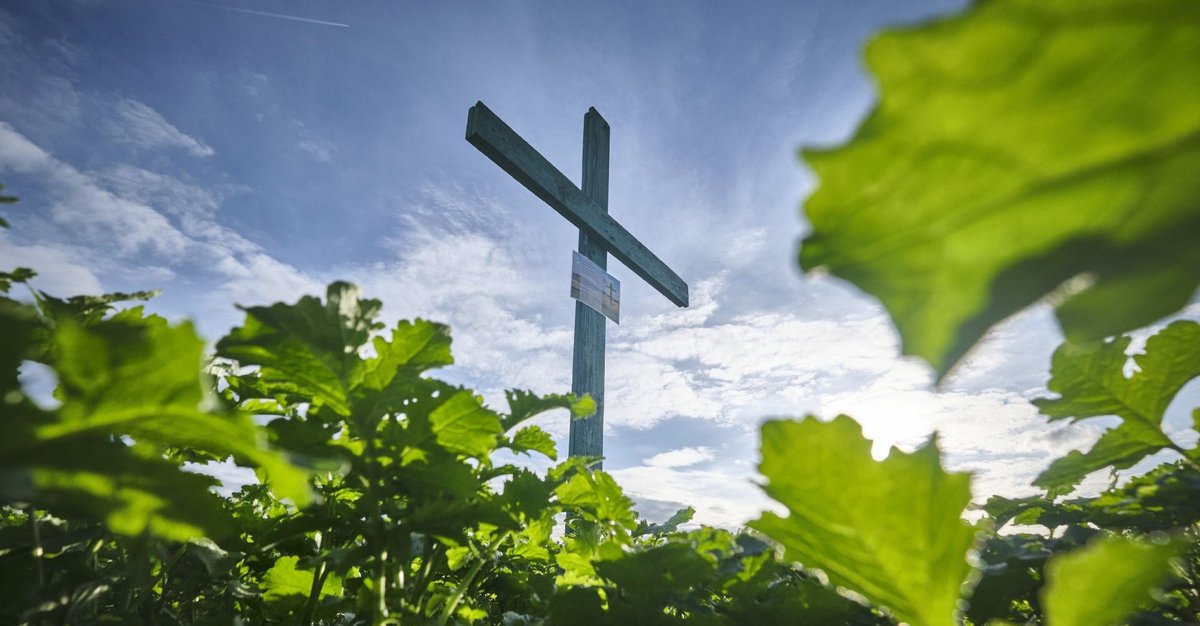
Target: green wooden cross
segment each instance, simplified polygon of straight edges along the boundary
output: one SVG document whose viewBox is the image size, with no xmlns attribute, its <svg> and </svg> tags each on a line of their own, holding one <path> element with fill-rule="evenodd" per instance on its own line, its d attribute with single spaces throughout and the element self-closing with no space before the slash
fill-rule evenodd
<svg viewBox="0 0 1200 626">
<path fill-rule="evenodd" d="M 688 307 L 688 286 L 680 277 L 608 214 L 609 125 L 593 107 L 585 114 L 584 125 L 582 190 L 577 187 L 481 102 L 477 102 L 469 111 L 465 138 L 509 174 L 579 229 L 579 252 L 602 268 L 607 268 L 607 252 L 611 254 L 679 307 Z M 572 381 L 572 394 L 589 394 L 596 402 L 596 413 L 589 418 L 572 421 L 570 427 L 569 456 L 603 457 L 605 321 L 604 315 L 576 301 Z"/>
</svg>

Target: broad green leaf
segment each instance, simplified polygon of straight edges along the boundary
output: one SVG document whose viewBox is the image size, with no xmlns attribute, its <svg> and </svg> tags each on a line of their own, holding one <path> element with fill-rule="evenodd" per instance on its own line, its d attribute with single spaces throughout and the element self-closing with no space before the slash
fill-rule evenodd
<svg viewBox="0 0 1200 626">
<path fill-rule="evenodd" d="M 1150 603 L 1152 591 L 1164 582 L 1170 572 L 1170 561 L 1182 552 L 1182 546 L 1174 543 L 1157 543 L 1117 536 L 1105 536 L 1080 549 L 1051 559 L 1047 565 L 1046 580 L 1041 596 L 1048 626 L 1115 626 L 1124 623 L 1139 607 Z"/>
<path fill-rule="evenodd" d="M 429 420 L 432 431 L 438 443 L 449 450 L 477 458 L 484 458 L 495 448 L 502 433 L 499 416 L 482 405 L 478 397 L 471 391 L 461 391 L 448 399 L 430 413 Z"/>
<path fill-rule="evenodd" d="M 263 577 L 263 599 L 270 603 L 288 603 L 306 600 L 310 595 L 314 579 L 314 571 L 296 568 L 300 558 L 293 556 L 286 556 L 278 559 Z M 337 575 L 329 574 L 318 592 L 319 599 L 340 594 L 343 583 Z"/>
<path fill-rule="evenodd" d="M 36 302 L 42 313 L 52 320 L 66 320 L 89 325 L 101 321 L 105 316 L 114 311 L 116 303 L 151 299 L 159 294 L 158 290 L 127 293 L 111 293 L 99 295 L 84 295 L 61 298 L 51 296 L 41 291 L 34 291 Z M 126 319 L 143 318 L 141 306 L 123 310 L 115 315 Z"/>
<path fill-rule="evenodd" d="M 572 418 L 580 418 L 592 415 L 595 411 L 595 402 L 590 396 L 576 397 L 571 395 L 551 394 L 540 396 L 525 390 L 514 389 L 505 392 L 506 398 L 510 408 L 509 415 L 503 417 L 503 425 L 506 431 L 526 420 L 536 415 L 555 408 L 566 408 L 571 412 Z"/>
<path fill-rule="evenodd" d="M 550 498 L 553 494 L 553 487 L 528 469 L 518 469 L 504 485 L 503 498 L 507 508 L 521 518 L 528 524 L 528 520 L 535 520 L 544 517 L 549 509 Z"/>
<path fill-rule="evenodd" d="M 19 389 L 18 371 L 23 360 L 31 358 L 40 350 L 38 336 L 40 325 L 35 308 L 5 297 L 0 297 L 0 336 L 5 337 L 4 341 L 0 341 L 0 405 L 12 406 L 25 401 L 24 395 Z"/>
<path fill-rule="evenodd" d="M 55 364 L 60 380 L 59 394 L 63 404 L 57 412 L 63 419 L 37 427 L 37 438 L 45 440 L 79 435 L 113 432 L 131 436 L 140 443 L 166 447 L 196 447 L 265 469 L 276 492 L 300 503 L 307 501 L 307 475 L 278 454 L 265 450 L 253 422 L 244 414 L 215 414 L 203 410 L 212 401 L 204 395 L 207 382 L 200 371 L 203 344 L 188 321 L 173 327 L 157 317 L 128 324 L 121 313 L 113 319 L 86 327 L 61 322 L 56 332 L 57 357 Z"/>
<path fill-rule="evenodd" d="M 623 492 L 612 477 L 604 471 L 578 471 L 565 482 L 556 488 L 555 493 L 562 504 L 577 508 L 587 517 L 600 521 L 613 522 L 622 527 L 630 529 L 636 528 L 636 519 L 632 509 L 632 502 Z"/>
<path fill-rule="evenodd" d="M 689 544 L 669 543 L 644 550 L 620 554 L 619 558 L 598 560 L 593 563 L 597 575 L 611 583 L 617 591 L 610 595 L 607 610 L 610 615 L 609 624 L 628 624 L 651 615 L 661 616 L 663 624 L 677 623 L 664 615 L 664 610 L 684 599 L 692 588 L 699 588 L 715 576 L 715 562 L 695 550 Z"/>
<path fill-rule="evenodd" d="M 395 379 L 403 374 L 412 377 L 427 369 L 453 364 L 450 348 L 450 330 L 447 326 L 418 319 L 414 322 L 400 321 L 388 340 L 377 336 L 373 342 L 375 357 L 360 362 L 352 384 L 374 390 L 383 390 L 393 383 Z"/>
<path fill-rule="evenodd" d="M 374 356 L 360 361 L 354 366 L 349 382 L 352 412 L 356 421 L 366 420 L 363 425 L 390 413 L 403 413 L 411 415 L 428 404 L 442 402 L 437 397 L 438 391 L 432 387 L 440 384 L 421 377 L 421 373 L 429 369 L 451 364 L 453 360 L 450 351 L 450 329 L 446 326 L 418 319 L 414 322 L 400 321 L 392 332 L 390 338 L 376 337 L 373 343 Z"/>
<path fill-rule="evenodd" d="M 1043 498 L 1036 496 L 1012 499 L 1002 496 L 991 496 L 981 508 L 991 518 L 997 531 L 1008 523 L 1032 510 L 1038 510 L 1050 504 Z"/>
<path fill-rule="evenodd" d="M 557 584 L 562 587 L 581 585 L 596 585 L 599 581 L 595 569 L 587 556 L 575 552 L 561 551 L 555 557 L 556 564 L 562 570 L 557 579 Z"/>
<path fill-rule="evenodd" d="M 962 15 L 876 36 L 866 50 L 866 61 L 880 88 L 880 102 L 849 144 L 835 149 L 807 151 L 804 155 L 820 182 L 804 209 L 813 228 L 799 252 L 803 269 L 824 268 L 880 299 L 897 325 L 905 353 L 921 356 L 943 376 L 993 324 L 1023 309 L 1082 273 L 1090 278 L 1059 293 L 1058 317 L 1071 340 L 1096 339 L 1144 326 L 1183 307 L 1200 284 L 1200 124 L 1200 8 L 1194 0 L 997 0 L 975 3 Z"/>
<path fill-rule="evenodd" d="M 1104 433 L 1087 454 L 1074 451 L 1055 462 L 1033 483 L 1055 494 L 1067 493 L 1089 473 L 1110 466 L 1120 469 L 1128 468 L 1146 456 L 1175 445 L 1162 429 L 1163 416 L 1172 399 L 1186 383 L 1200 375 L 1200 324 L 1179 320 L 1148 339 L 1144 354 L 1135 355 L 1136 371 L 1127 378 L 1124 373 L 1130 338 L 1124 337 L 1108 342 L 1065 343 L 1055 353 L 1048 388 L 1061 398 L 1034 400 L 1040 411 L 1052 420 L 1069 419 L 1074 421 L 1101 416 L 1117 416 L 1123 421 L 1119 426 Z"/>
<path fill-rule="evenodd" d="M 1094 498 L 1082 498 L 1065 504 L 1076 502 L 1086 507 L 1089 514 L 1087 521 L 1104 528 L 1136 530 L 1143 533 L 1188 527 L 1200 520 L 1200 468 L 1185 460 L 1179 460 L 1173 463 L 1166 463 L 1145 474 L 1132 478 L 1118 488 L 1109 490 Z"/>
<path fill-rule="evenodd" d="M 200 536 L 220 537 L 226 535 L 230 527 L 228 514 L 222 509 L 220 498 L 210 490 L 219 482 L 210 476 L 181 471 L 175 464 L 129 446 L 95 437 L 82 437 L 28 446 L 5 455 L 0 464 L 0 501 L 33 503 L 66 514 L 79 515 L 103 520 L 114 533 L 137 537 L 148 530 L 164 538 L 183 541 Z"/>
<path fill-rule="evenodd" d="M 528 426 L 517 431 L 512 437 L 509 447 L 516 452 L 538 452 L 553 460 L 557 459 L 556 447 L 550 434 L 537 426 Z"/>
<path fill-rule="evenodd" d="M 68 322 L 60 323 L 55 334 L 55 368 L 59 377 L 58 398 L 64 402 L 59 412 L 67 428 L 75 422 L 98 422 L 97 416 L 120 415 L 127 412 L 150 413 L 157 409 L 183 409 L 196 411 L 205 398 L 200 369 L 202 364 L 203 342 L 196 334 L 189 321 L 171 328 L 163 318 L 133 319 L 122 317 L 86 327 Z"/>
<path fill-rule="evenodd" d="M 188 474 L 158 455 L 165 449 L 194 447 L 264 469 L 276 491 L 303 504 L 307 497 L 307 476 L 278 455 L 261 448 L 258 430 L 247 415 L 209 413 L 201 362 L 203 345 L 188 322 L 172 327 L 160 318 L 143 318 L 137 309 L 85 326 L 66 318 L 58 321 L 53 332 L 52 363 L 60 381 L 56 394 L 62 405 L 54 411 L 22 411 L 22 405 L 3 407 L 0 414 L 7 436 L 0 440 L 0 466 L 11 478 L 2 490 L 6 502 L 19 497 L 100 515 L 115 532 L 134 535 L 148 529 L 168 538 L 179 539 L 219 532 L 220 507 L 209 489 L 215 482 L 211 477 Z M 131 437 L 134 446 L 112 441 L 116 437 Z M 30 486 L 22 496 L 19 484 Z"/>
<path fill-rule="evenodd" d="M 786 518 L 768 512 L 749 525 L 782 544 L 789 559 L 825 571 L 832 583 L 859 593 L 875 603 L 889 608 L 897 617 L 916 626 L 953 626 L 961 589 L 971 571 L 966 555 L 974 543 L 975 530 L 960 518 L 970 499 L 969 475 L 944 472 L 934 440 L 909 455 L 894 448 L 883 462 L 872 459 L 870 442 L 863 437 L 859 425 L 847 416 L 840 416 L 825 424 L 810 416 L 802 421 L 769 421 L 763 424 L 761 473 L 769 480 L 763 490 L 790 510 Z"/>
<path fill-rule="evenodd" d="M 657 536 L 662 536 L 677 532 L 679 526 L 692 520 L 695 514 L 695 509 L 690 506 L 679 510 L 661 524 L 644 524 L 639 530 L 639 535 L 643 532 Z"/>
<path fill-rule="evenodd" d="M 247 318 L 243 326 L 234 329 L 217 343 L 217 355 L 235 360 L 244 365 L 261 366 L 261 376 L 267 381 L 299 384 L 309 392 L 315 402 L 325 404 L 342 415 L 349 415 L 348 382 L 360 360 L 357 352 L 381 326 L 375 319 L 381 307 L 378 300 L 360 299 L 357 287 L 344 282 L 334 282 L 327 288 L 326 303 L 307 295 L 293 305 L 279 303 L 266 307 L 246 307 Z"/>
<path fill-rule="evenodd" d="M 14 283 L 27 283 L 37 275 L 33 270 L 23 267 L 18 267 L 13 270 L 8 272 L 0 272 L 0 293 L 8 293 Z"/>
</svg>

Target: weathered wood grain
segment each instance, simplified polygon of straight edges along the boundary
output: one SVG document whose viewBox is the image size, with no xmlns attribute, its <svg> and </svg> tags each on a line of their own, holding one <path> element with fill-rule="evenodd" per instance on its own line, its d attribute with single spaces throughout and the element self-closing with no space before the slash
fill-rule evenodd
<svg viewBox="0 0 1200 626">
<path fill-rule="evenodd" d="M 604 382 L 606 333 L 606 318 L 600 313 L 576 301 L 572 372 L 572 393 L 578 396 L 589 394 L 595 402 L 596 412 L 586 419 L 570 421 L 569 456 L 603 457 Z M 595 109 L 591 108 L 584 117 L 582 193 L 606 213 L 608 202 L 610 126 Z M 579 252 L 603 268 L 607 268 L 607 255 L 603 246 L 581 229 L 578 244 Z"/>
</svg>

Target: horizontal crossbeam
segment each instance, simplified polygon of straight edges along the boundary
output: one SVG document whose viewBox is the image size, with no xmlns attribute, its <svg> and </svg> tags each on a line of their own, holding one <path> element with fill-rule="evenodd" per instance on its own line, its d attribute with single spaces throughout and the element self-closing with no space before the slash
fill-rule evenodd
<svg viewBox="0 0 1200 626">
<path fill-rule="evenodd" d="M 643 244 L 603 210 L 480 101 L 470 109 L 465 138 L 509 174 L 574 225 L 596 240 L 627 267 L 679 307 L 688 307 L 688 285 Z"/>
</svg>

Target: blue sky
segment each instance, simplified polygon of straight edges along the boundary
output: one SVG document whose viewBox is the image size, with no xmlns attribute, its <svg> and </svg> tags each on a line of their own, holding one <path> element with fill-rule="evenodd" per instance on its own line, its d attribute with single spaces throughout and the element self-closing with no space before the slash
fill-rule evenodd
<svg viewBox="0 0 1200 626">
<path fill-rule="evenodd" d="M 463 140 L 467 109 L 480 99 L 578 184 L 583 112 L 594 105 L 612 126 L 610 212 L 691 284 L 692 307 L 680 311 L 616 261 L 609 268 L 623 283 L 622 324 L 609 327 L 606 465 L 653 519 L 692 503 L 701 522 L 735 526 L 767 505 L 754 487 L 758 424 L 767 416 L 849 413 L 861 422 L 881 454 L 887 445 L 914 446 L 938 429 L 953 467 L 974 470 L 976 495 L 1031 493 L 1028 483 L 1053 457 L 1094 441 L 1099 425 L 1048 426 L 1027 400 L 1042 394 L 1057 331 L 1048 309 L 1039 306 L 996 329 L 939 394 L 925 365 L 899 358 L 895 331 L 876 302 L 833 278 L 800 276 L 793 255 L 807 226 L 798 207 L 815 182 L 795 156 L 797 147 L 836 143 L 848 137 L 875 98 L 858 51 L 871 32 L 960 9 L 961 0 L 910 2 L 649 3 L 322 1 L 10 0 L 0 13 L 0 179 L 22 202 L 6 212 L 14 228 L 0 234 L 0 266 L 27 265 L 40 271 L 38 287 L 57 294 L 162 288 L 149 308 L 174 319 L 193 317 L 211 341 L 240 320 L 233 303 L 258 304 L 320 292 L 330 280 L 347 279 L 384 301 L 387 320 L 420 316 L 453 324 L 457 363 L 443 377 L 478 388 L 493 403 L 508 386 L 551 392 L 569 390 L 573 302 L 567 297 L 575 229 Z M 552 413 L 541 420 L 565 451 L 566 416 Z M 1174 406 L 1167 421 L 1182 432 L 1187 422 L 1184 406 Z"/>
</svg>

